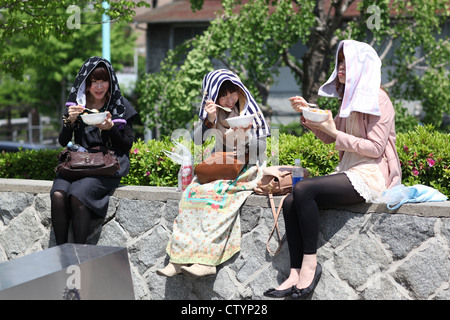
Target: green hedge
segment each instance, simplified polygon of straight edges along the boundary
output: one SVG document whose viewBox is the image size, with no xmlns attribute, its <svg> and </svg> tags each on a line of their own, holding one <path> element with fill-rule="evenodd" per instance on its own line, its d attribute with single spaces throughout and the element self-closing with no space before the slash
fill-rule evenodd
<svg viewBox="0 0 450 320">
<path fill-rule="evenodd" d="M 55 177 L 54 169 L 57 164 L 57 156 L 60 150 L 50 149 L 43 149 L 41 150 L 22 150 L 19 152 L 4 152 L 0 153 L 0 178 L 28 179 L 43 180 L 53 180 Z"/>
<path fill-rule="evenodd" d="M 424 184 L 435 188 L 450 197 L 450 134 L 433 131 L 433 126 L 418 126 L 416 130 L 398 135 L 396 144 L 402 168 L 402 181 L 405 185 Z"/>
<path fill-rule="evenodd" d="M 450 197 L 450 134 L 437 132 L 430 126 L 417 126 L 415 130 L 397 134 L 397 149 L 402 167 L 402 182 L 406 185 L 422 184 L 432 186 Z M 310 132 L 299 137 L 280 133 L 278 143 L 274 142 L 274 150 L 272 150 L 272 138 L 268 138 L 268 164 L 293 165 L 294 159 L 301 155 L 303 167 L 307 168 L 312 176 L 324 175 L 333 171 L 338 162 L 338 153 L 334 148 L 334 144 L 325 145 Z M 130 152 L 130 174 L 122 179 L 121 184 L 129 185 L 176 186 L 179 166 L 167 157 L 162 150 L 172 150 L 173 145 L 169 138 L 164 138 L 160 141 L 152 140 L 147 143 L 139 140 L 135 142 Z M 26 150 L 15 153 L 0 153 L 0 177 L 5 178 L 53 180 L 55 176 L 54 169 L 57 163 L 57 155 L 59 150 Z"/>
<path fill-rule="evenodd" d="M 127 185 L 142 185 L 165 186 L 177 186 L 178 177 L 178 173 L 180 165 L 176 164 L 166 156 L 162 150 L 172 151 L 173 143 L 166 137 L 161 140 L 151 140 L 147 143 L 140 140 L 136 141 L 130 151 L 130 172 L 128 176 L 122 178 L 121 183 Z"/>
</svg>

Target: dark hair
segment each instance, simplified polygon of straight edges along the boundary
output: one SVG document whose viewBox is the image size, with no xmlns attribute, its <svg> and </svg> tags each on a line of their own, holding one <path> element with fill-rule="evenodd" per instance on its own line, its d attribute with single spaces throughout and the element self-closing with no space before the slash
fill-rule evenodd
<svg viewBox="0 0 450 320">
<path fill-rule="evenodd" d="M 336 91 L 337 91 L 340 96 L 340 99 L 342 99 L 345 91 L 345 84 L 340 83 L 338 77 L 336 77 L 335 82 Z M 338 53 L 338 59 L 336 68 L 339 68 L 339 65 L 341 61 L 345 60 L 345 57 L 343 52 L 343 48 L 342 46 Z"/>
<path fill-rule="evenodd" d="M 345 84 L 340 83 L 338 77 L 336 77 L 335 82 L 335 86 L 337 91 L 340 96 L 340 102 L 343 98 L 343 97 L 345 90 Z M 345 60 L 345 57 L 343 52 L 343 48 L 342 46 L 338 53 L 337 69 L 339 65 L 339 63 L 343 60 Z M 380 89 L 382 89 L 385 93 L 389 95 L 387 91 L 381 86 L 380 85 Z"/>
<path fill-rule="evenodd" d="M 239 86 L 236 85 L 229 80 L 225 80 L 221 85 L 217 96 L 216 101 L 220 98 L 227 95 L 229 93 L 233 93 L 235 92 L 242 93 L 242 92 Z"/>
<path fill-rule="evenodd" d="M 93 79 L 94 80 L 101 80 L 110 82 L 110 76 L 106 66 L 104 63 L 101 63 L 91 72 L 86 80 L 86 92 L 88 91 L 92 84 Z M 104 98 L 106 102 L 109 101 L 110 97 L 111 88 L 112 87 L 110 87 Z M 110 85 L 111 86 L 111 82 Z"/>
</svg>

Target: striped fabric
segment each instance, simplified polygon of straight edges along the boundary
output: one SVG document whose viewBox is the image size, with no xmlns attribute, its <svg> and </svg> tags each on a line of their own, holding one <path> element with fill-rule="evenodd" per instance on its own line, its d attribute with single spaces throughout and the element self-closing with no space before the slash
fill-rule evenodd
<svg viewBox="0 0 450 320">
<path fill-rule="evenodd" d="M 263 114 L 259 106 L 251 94 L 241 81 L 237 75 L 231 71 L 226 69 L 219 69 L 208 73 L 204 78 L 202 85 L 203 97 L 199 113 L 199 117 L 202 121 L 208 116 L 204 108 L 205 104 L 208 99 L 216 100 L 221 84 L 226 80 L 230 81 L 241 88 L 245 94 L 246 98 L 245 105 L 241 112 L 241 115 L 256 114 L 254 118 L 253 124 L 257 137 L 266 137 L 270 136 L 270 131 Z"/>
</svg>

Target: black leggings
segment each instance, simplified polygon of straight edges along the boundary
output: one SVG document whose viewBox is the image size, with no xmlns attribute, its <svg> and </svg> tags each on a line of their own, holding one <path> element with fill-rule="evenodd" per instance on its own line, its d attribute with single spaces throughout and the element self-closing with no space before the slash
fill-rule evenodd
<svg viewBox="0 0 450 320">
<path fill-rule="evenodd" d="M 291 268 L 301 268 L 304 253 L 305 254 L 315 254 L 317 251 L 317 246 L 319 227 L 319 213 L 318 206 L 324 204 L 350 205 L 364 202 L 364 198 L 360 196 L 344 173 L 309 178 L 301 181 L 295 185 L 292 193 L 285 198 L 283 205 L 283 212 L 291 264 Z"/>
<path fill-rule="evenodd" d="M 68 200 L 66 193 L 62 191 L 55 191 L 51 198 L 51 211 L 52 225 L 54 230 L 56 243 L 58 245 L 63 244 L 68 242 L 68 238 L 70 222 L 72 222 L 72 228 L 74 243 L 85 244 L 90 231 L 91 213 L 90 209 L 88 208 L 76 198 L 72 195 Z"/>
</svg>

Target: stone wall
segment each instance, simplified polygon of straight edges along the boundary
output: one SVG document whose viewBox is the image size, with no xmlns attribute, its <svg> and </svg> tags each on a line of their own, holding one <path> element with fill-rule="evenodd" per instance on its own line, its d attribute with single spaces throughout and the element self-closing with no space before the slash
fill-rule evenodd
<svg viewBox="0 0 450 320">
<path fill-rule="evenodd" d="M 318 258 L 323 267 L 322 277 L 311 299 L 450 299 L 450 201 L 438 203 L 406 204 L 393 213 L 382 206 L 364 204 L 345 208 L 322 208 L 319 241 Z M 93 221 L 89 243 L 98 245 L 127 247 L 133 279 L 136 299 L 264 299 L 262 292 L 271 287 L 275 287 L 285 279 L 289 270 L 289 260 L 282 216 L 280 220 L 280 229 L 283 239 L 281 251 L 273 257 L 266 249 L 266 242 L 273 223 L 272 214 L 266 197 L 253 195 L 249 197 L 240 212 L 242 236 L 242 251 L 217 268 L 217 275 L 194 280 L 182 274 L 169 279 L 156 275 L 155 270 L 164 266 L 168 260 L 165 249 L 171 234 L 173 221 L 178 212 L 178 204 L 181 194 L 172 188 L 128 186 L 118 188 L 112 196 L 106 220 Z M 17 258 L 55 245 L 51 226 L 49 193 L 52 181 L 0 179 L 0 262 Z"/>
</svg>

